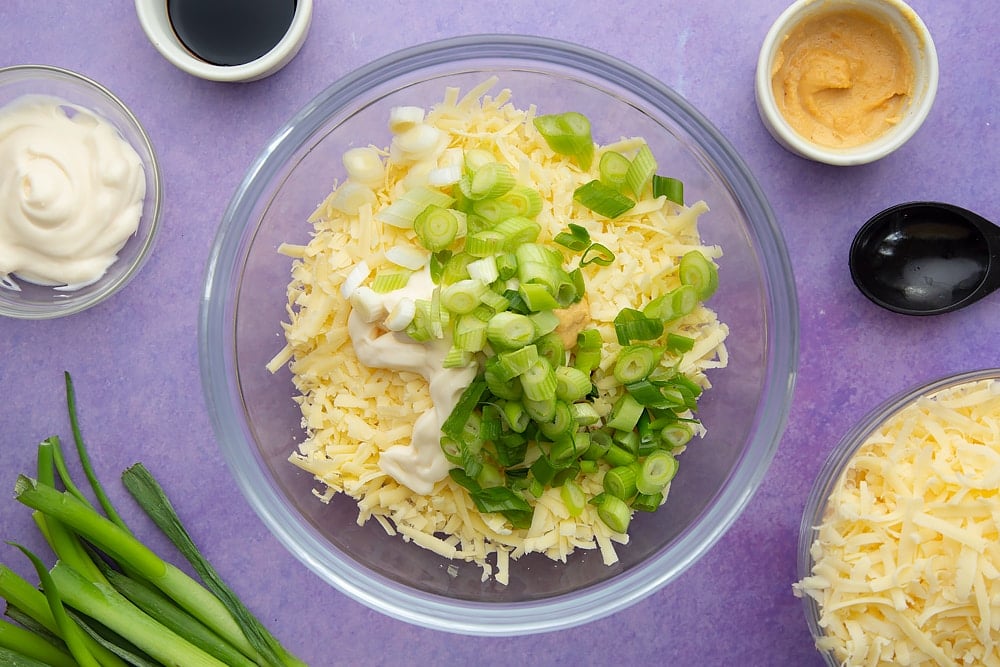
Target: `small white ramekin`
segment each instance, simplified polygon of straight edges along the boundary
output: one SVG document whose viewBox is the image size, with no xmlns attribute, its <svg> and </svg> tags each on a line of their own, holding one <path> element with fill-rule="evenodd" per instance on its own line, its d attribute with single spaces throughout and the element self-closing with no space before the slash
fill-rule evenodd
<svg viewBox="0 0 1000 667">
<path fill-rule="evenodd" d="M 920 127 L 931 109 L 937 90 L 939 70 L 936 50 L 928 28 L 912 8 L 901 0 L 795 0 L 776 20 L 765 37 L 758 59 L 755 80 L 756 103 L 763 123 L 778 143 L 791 152 L 814 161 L 841 166 L 865 164 L 885 157 L 903 145 Z M 834 148 L 817 144 L 800 135 L 787 121 L 778 108 L 772 86 L 772 72 L 775 59 L 783 42 L 791 30 L 801 22 L 815 15 L 841 9 L 855 9 L 863 11 L 893 26 L 900 36 L 914 66 L 914 88 L 911 100 L 902 119 L 889 130 L 870 142 L 847 148 Z"/>
<path fill-rule="evenodd" d="M 194 55 L 182 44 L 172 27 L 167 12 L 166 0 L 135 0 L 136 11 L 141 25 L 152 45 L 170 62 L 178 68 L 192 75 L 208 80 L 226 82 L 244 82 L 257 80 L 275 73 L 293 59 L 300 49 L 307 35 L 312 18 L 313 0 L 297 0 L 295 12 L 290 27 L 284 36 L 272 50 L 259 58 L 243 65 L 227 66 L 208 63 Z"/>
</svg>

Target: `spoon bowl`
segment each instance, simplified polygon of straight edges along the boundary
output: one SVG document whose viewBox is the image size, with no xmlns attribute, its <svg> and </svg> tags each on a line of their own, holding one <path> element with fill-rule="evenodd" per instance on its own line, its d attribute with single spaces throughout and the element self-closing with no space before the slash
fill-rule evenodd
<svg viewBox="0 0 1000 667">
<path fill-rule="evenodd" d="M 881 211 L 866 222 L 856 234 L 850 250 L 849 262 L 853 283 L 873 303 L 894 312 L 910 315 L 934 315 L 952 311 L 978 301 L 1000 287 L 1000 228 L 981 216 L 958 206 L 936 202 L 911 202 L 897 205 Z"/>
</svg>

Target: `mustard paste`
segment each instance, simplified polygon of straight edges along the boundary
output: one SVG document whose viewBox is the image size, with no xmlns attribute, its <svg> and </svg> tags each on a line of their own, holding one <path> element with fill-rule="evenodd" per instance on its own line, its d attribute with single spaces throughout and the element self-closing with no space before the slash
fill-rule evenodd
<svg viewBox="0 0 1000 667">
<path fill-rule="evenodd" d="M 914 65 L 897 30 L 869 13 L 856 9 L 826 11 L 806 19 L 794 27 L 781 44 L 772 69 L 772 86 L 778 109 L 795 131 L 813 143 L 834 148 L 847 148 L 873 141 L 900 121 L 912 97 L 914 86 Z"/>
</svg>

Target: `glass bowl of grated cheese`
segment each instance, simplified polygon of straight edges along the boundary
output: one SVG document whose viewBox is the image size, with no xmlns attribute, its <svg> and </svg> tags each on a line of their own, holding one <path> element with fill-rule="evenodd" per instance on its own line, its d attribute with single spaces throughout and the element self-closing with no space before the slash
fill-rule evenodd
<svg viewBox="0 0 1000 667">
<path fill-rule="evenodd" d="M 961 373 L 930 382 L 890 398 L 853 427 L 829 455 L 807 500 L 801 524 L 798 549 L 798 580 L 792 590 L 803 599 L 808 626 L 827 664 L 906 664 L 910 665 L 991 664 L 1000 649 L 1000 634 L 996 626 L 997 574 L 1000 569 L 1000 499 L 996 496 L 1000 478 L 1000 368 Z"/>
<path fill-rule="evenodd" d="M 324 580 L 373 609 L 422 626 L 472 635 L 515 635 L 571 627 L 613 613 L 657 591 L 703 555 L 736 520 L 762 479 L 784 430 L 797 355 L 797 305 L 789 259 L 769 206 L 750 172 L 725 139 L 692 107 L 664 84 L 620 61 L 571 43 L 521 36 L 473 36 L 421 45 L 383 58 L 331 85 L 275 134 L 239 186 L 221 222 L 203 294 L 199 342 L 203 384 L 221 449 L 245 496 L 278 539 Z M 606 351 L 588 367 L 583 397 L 573 398 L 573 455 L 557 456 L 556 416 L 545 414 L 547 376 L 515 366 L 531 352 L 530 367 L 560 372 L 559 392 L 572 393 L 590 330 Z M 448 426 L 463 405 L 488 425 L 487 412 L 503 410 L 503 430 L 476 444 Z M 606 153 L 624 154 L 631 180 L 582 203 L 580 187 L 616 173 L 602 166 Z M 645 381 L 682 399 L 667 411 L 626 399 Z M 647 346 L 659 365 L 640 376 L 619 358 Z M 641 451 L 636 423 L 650 427 L 669 455 Z M 515 424 L 539 437 L 517 455 Z M 412 361 L 403 341 L 424 345 L 420 364 Z M 693 272 L 680 271 L 681 258 L 696 254 Z M 534 342 L 520 347 L 525 316 Z M 602 454 L 590 456 L 576 445 L 587 440 Z M 470 320 L 491 308 L 486 328 Z M 586 118 L 586 142 L 573 140 Z M 431 348 L 440 352 L 427 375 Z M 673 479 L 661 472 L 679 462 Z M 600 491 L 618 478 L 615 493 Z"/>
</svg>

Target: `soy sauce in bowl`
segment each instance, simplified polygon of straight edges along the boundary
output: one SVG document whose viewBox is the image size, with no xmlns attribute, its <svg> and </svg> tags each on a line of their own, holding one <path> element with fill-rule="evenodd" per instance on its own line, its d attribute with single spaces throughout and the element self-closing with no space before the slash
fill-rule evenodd
<svg viewBox="0 0 1000 667">
<path fill-rule="evenodd" d="M 192 54 L 210 64 L 226 66 L 242 65 L 253 61 L 269 52 L 279 43 L 290 27 L 296 8 L 296 0 L 167 0 L 167 9 L 170 22 L 179 40 Z"/>
</svg>

